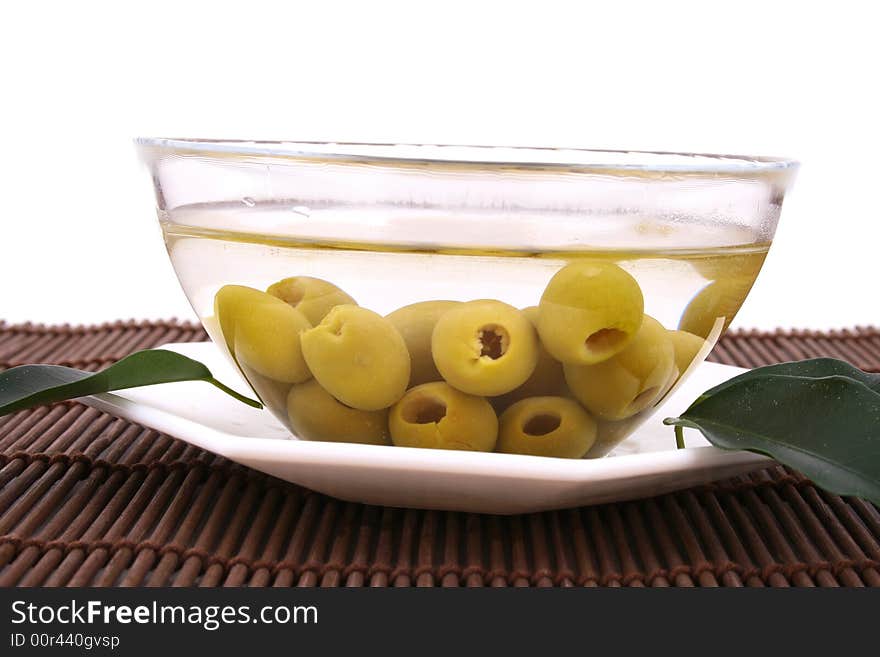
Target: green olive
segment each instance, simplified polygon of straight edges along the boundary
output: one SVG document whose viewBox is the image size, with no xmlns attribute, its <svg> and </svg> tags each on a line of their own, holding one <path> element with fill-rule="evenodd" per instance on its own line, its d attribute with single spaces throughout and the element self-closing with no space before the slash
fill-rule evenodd
<svg viewBox="0 0 880 657">
<path fill-rule="evenodd" d="M 310 370 L 321 386 L 342 403 L 359 410 L 376 410 L 390 406 L 404 395 L 410 375 L 410 359 L 403 338 L 390 322 L 373 311 L 353 305 L 340 305 L 332 309 L 318 326 L 303 332 L 301 337 L 303 354 Z"/>
<path fill-rule="evenodd" d="M 498 448 L 499 452 L 566 458 L 582 458 L 596 440 L 596 422 L 576 401 L 563 397 L 545 396 L 529 398 L 516 402 L 501 415 Z"/>
<path fill-rule="evenodd" d="M 538 329 L 543 344 L 553 357 L 566 364 L 590 365 L 606 360 L 623 349 L 633 339 L 642 321 L 644 302 L 640 287 L 633 277 L 616 264 L 600 261 L 585 261 L 570 264 L 559 270 L 548 283 L 540 301 L 538 319 Z"/>
<path fill-rule="evenodd" d="M 535 330 L 528 319 L 521 311 L 503 302 L 492 300 L 478 300 L 460 304 L 444 313 L 438 320 L 432 335 L 432 353 L 437 369 L 448 383 L 464 392 L 475 395 L 496 396 L 511 391 L 524 383 L 534 371 L 538 355 L 538 342 Z"/>
<path fill-rule="evenodd" d="M 738 311 L 752 286 L 766 258 L 767 251 L 754 252 L 696 259 L 692 262 L 695 269 L 704 277 L 710 281 L 701 291 L 697 293 L 686 309 L 678 327 L 702 337 L 708 337 L 717 319 L 724 317 L 723 330 L 727 328 Z"/>
<path fill-rule="evenodd" d="M 398 309 L 386 316 L 400 333 L 406 343 L 411 359 L 410 387 L 433 381 L 440 381 L 441 377 L 434 362 L 431 352 L 431 338 L 433 330 L 440 316 L 448 310 L 460 304 L 456 301 L 444 301 L 440 300 L 415 303 Z"/>
<path fill-rule="evenodd" d="M 286 383 L 297 383 L 307 380 L 311 375 L 303 357 L 300 334 L 312 326 L 302 314 L 287 304 L 268 294 L 245 286 L 228 285 L 220 289 L 215 297 L 215 312 L 228 347 L 240 366 L 251 368 L 259 374 L 273 380 Z"/>
<path fill-rule="evenodd" d="M 670 331 L 666 332 L 673 345 L 675 363 L 666 382 L 662 387 L 653 405 L 663 401 L 686 369 L 690 365 L 699 349 L 705 344 L 704 340 L 681 331 Z M 651 408 L 647 408 L 640 413 L 623 420 L 614 421 L 602 420 L 597 421 L 597 438 L 596 442 L 587 454 L 587 458 L 592 458 L 604 456 L 626 438 L 645 418 L 647 414 L 651 412 Z"/>
<path fill-rule="evenodd" d="M 389 417 L 389 426 L 393 444 L 398 446 L 443 449 L 454 449 L 489 452 L 494 449 L 498 434 L 498 419 L 492 407 L 485 398 L 465 394 L 444 382 L 432 382 L 413 387 L 392 407 Z"/>
<path fill-rule="evenodd" d="M 267 289 L 268 293 L 284 301 L 301 312 L 314 326 L 320 323 L 332 308 L 339 305 L 357 305 L 356 301 L 342 290 L 330 282 L 318 278 L 299 276 L 284 279 L 273 284 Z"/>
<path fill-rule="evenodd" d="M 290 390 L 286 403 L 289 423 L 293 432 L 301 438 L 308 440 L 386 445 L 390 444 L 387 422 L 388 409 L 367 411 L 351 408 L 338 401 L 314 380 L 305 383 L 293 386 Z"/>
<path fill-rule="evenodd" d="M 668 336 L 673 346 L 675 363 L 680 375 L 684 373 L 696 358 L 700 350 L 706 345 L 706 341 L 698 336 L 681 330 L 669 330 Z"/>
<path fill-rule="evenodd" d="M 496 409 L 505 409 L 514 403 L 529 397 L 562 396 L 567 393 L 562 364 L 553 358 L 539 340 L 538 347 L 538 353 L 536 366 L 531 376 L 521 385 L 512 391 L 491 400 Z M 523 308 L 522 312 L 536 328 L 537 325 L 538 306 Z"/>
<path fill-rule="evenodd" d="M 229 353 L 234 356 L 234 345 L 235 327 L 238 317 L 242 314 L 247 312 L 247 308 L 252 304 L 262 302 L 264 293 L 249 287 L 237 285 L 226 285 L 219 289 L 214 298 L 214 313 L 211 325 L 214 329 L 218 326 Z"/>
<path fill-rule="evenodd" d="M 659 397 L 675 366 L 673 346 L 664 327 L 654 319 L 645 315 L 640 328 L 628 346 L 611 358 L 594 365 L 564 365 L 565 378 L 573 395 L 596 417 L 606 420 L 620 420 L 631 416 L 648 407 Z"/>
<path fill-rule="evenodd" d="M 719 319 L 723 319 L 722 331 L 727 329 L 736 314 L 742 305 L 753 283 L 753 278 L 733 278 L 729 279 L 720 279 L 708 284 L 697 293 L 686 307 L 677 328 L 703 338 L 709 338 L 714 326 Z"/>
</svg>

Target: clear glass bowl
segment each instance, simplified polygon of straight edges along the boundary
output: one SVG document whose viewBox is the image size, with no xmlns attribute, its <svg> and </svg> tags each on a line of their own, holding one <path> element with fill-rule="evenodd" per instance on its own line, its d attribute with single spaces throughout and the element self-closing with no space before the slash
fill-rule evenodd
<svg viewBox="0 0 880 657">
<path fill-rule="evenodd" d="M 183 289 L 212 339 L 235 363 L 268 408 L 300 438 L 461 448 L 514 449 L 536 454 L 571 455 L 601 456 L 626 437 L 703 358 L 740 308 L 762 265 L 798 164 L 786 159 L 696 154 L 450 146 L 139 139 L 138 148 L 151 173 L 167 250 Z M 494 300 L 501 303 L 423 304 L 382 319 L 403 306 L 433 301 Z M 447 382 L 408 392 L 417 384 L 434 380 Z M 334 307 L 355 302 L 370 312 Z M 501 439 L 490 435 L 499 416 Z"/>
</svg>

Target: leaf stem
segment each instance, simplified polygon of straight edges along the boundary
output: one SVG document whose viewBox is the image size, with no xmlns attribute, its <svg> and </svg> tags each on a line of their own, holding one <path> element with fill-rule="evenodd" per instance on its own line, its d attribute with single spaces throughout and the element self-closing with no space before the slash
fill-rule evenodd
<svg viewBox="0 0 880 657">
<path fill-rule="evenodd" d="M 250 406 L 259 409 L 263 409 L 263 404 L 257 401 L 240 394 L 212 377 L 205 380 L 229 395 Z"/>
<path fill-rule="evenodd" d="M 674 428 L 677 449 L 685 449 L 686 447 L 684 439 L 683 427 L 677 424 Z"/>
</svg>

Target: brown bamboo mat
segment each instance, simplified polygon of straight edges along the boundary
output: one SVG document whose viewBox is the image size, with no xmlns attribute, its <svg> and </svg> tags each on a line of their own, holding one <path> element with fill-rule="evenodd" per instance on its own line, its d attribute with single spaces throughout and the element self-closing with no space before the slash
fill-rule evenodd
<svg viewBox="0 0 880 657">
<path fill-rule="evenodd" d="M 169 437 L 72 402 L 0 417 L 0 585 L 494 586 L 880 586 L 880 512 L 871 503 L 824 493 L 797 474 L 780 467 L 678 493 L 633 502 L 509 517 L 380 508 L 338 501 L 248 469 Z M 207 339 L 200 328 L 186 323 L 130 321 L 91 327 L 0 325 L 0 369 L 30 362 L 49 362 L 96 370 L 135 350 L 167 343 Z M 880 329 L 860 328 L 833 332 L 730 332 L 718 345 L 711 360 L 748 367 L 820 355 L 843 358 L 864 369 L 880 372 Z"/>
</svg>

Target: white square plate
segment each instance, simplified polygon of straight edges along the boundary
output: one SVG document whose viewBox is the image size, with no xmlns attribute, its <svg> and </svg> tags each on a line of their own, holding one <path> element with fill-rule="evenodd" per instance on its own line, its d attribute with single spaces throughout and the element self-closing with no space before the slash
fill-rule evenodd
<svg viewBox="0 0 880 657">
<path fill-rule="evenodd" d="M 84 398 L 83 403 L 165 433 L 271 475 L 344 500 L 380 505 L 487 513 L 510 514 L 634 499 L 674 491 L 764 467 L 772 461 L 754 453 L 725 451 L 709 446 L 698 432 L 687 432 L 688 449 L 676 450 L 672 428 L 662 425 L 662 418 L 679 414 L 703 391 L 745 370 L 712 363 L 702 363 L 637 431 L 605 458 L 576 460 L 528 456 L 307 441 L 295 439 L 268 411 L 249 408 L 202 381 L 165 384 Z M 162 346 L 204 362 L 218 379 L 248 395 L 253 394 L 212 343 L 193 343 Z"/>
</svg>

